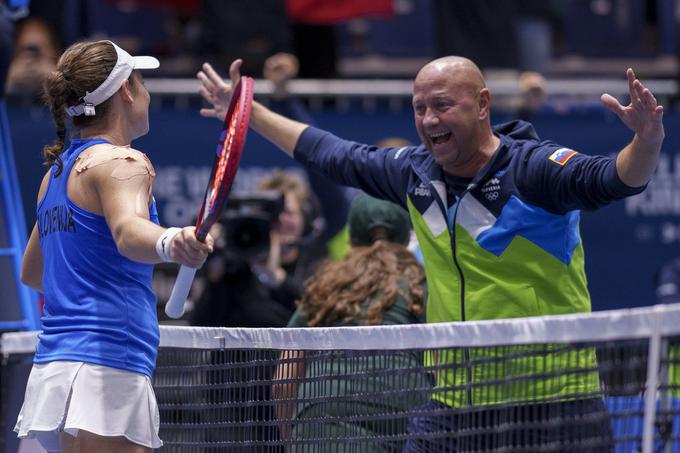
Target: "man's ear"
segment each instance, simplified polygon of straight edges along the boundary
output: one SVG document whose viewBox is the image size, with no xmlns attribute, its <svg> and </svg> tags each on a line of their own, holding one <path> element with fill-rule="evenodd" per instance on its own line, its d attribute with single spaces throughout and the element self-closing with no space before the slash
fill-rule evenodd
<svg viewBox="0 0 680 453">
<path fill-rule="evenodd" d="M 483 88 L 479 94 L 479 109 L 478 120 L 484 120 L 488 118 L 490 113 L 490 108 L 491 94 L 488 88 Z"/>
</svg>

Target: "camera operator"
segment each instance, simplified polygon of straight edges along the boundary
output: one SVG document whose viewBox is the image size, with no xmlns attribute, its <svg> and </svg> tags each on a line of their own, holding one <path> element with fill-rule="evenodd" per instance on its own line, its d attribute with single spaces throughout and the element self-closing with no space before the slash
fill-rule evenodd
<svg viewBox="0 0 680 453">
<path fill-rule="evenodd" d="M 283 208 L 283 197 L 279 194 L 257 193 L 253 194 L 232 196 L 221 219 L 211 230 L 211 235 L 216 238 L 215 251 L 209 258 L 204 268 L 204 287 L 191 314 L 190 324 L 202 326 L 237 327 L 275 327 L 285 325 L 290 315 L 290 309 L 274 300 L 270 285 L 254 270 L 262 260 L 266 260 L 270 246 L 270 232 L 276 219 Z"/>
<path fill-rule="evenodd" d="M 276 170 L 271 176 L 262 180 L 259 185 L 261 190 L 276 191 L 284 196 L 284 208 L 271 231 L 270 253 L 264 267 L 265 275 L 271 278 L 271 286 L 276 289 L 276 294 L 280 302 L 295 310 L 294 302 L 301 296 L 304 282 L 309 277 L 315 273 L 322 261 L 326 258 L 327 250 L 322 238 L 325 223 L 320 211 L 319 203 L 304 179 L 299 175 L 290 171 Z"/>
<path fill-rule="evenodd" d="M 203 288 L 189 316 L 192 325 L 227 327 L 285 327 L 293 312 L 294 300 L 300 295 L 289 289 L 287 271 L 282 267 L 290 254 L 287 247 L 297 236 L 295 209 L 282 190 L 260 190 L 253 193 L 237 193 L 230 196 L 223 216 L 210 232 L 215 239 L 215 250 L 204 266 L 201 278 Z M 263 402 L 270 401 L 270 385 L 266 384 L 266 377 L 274 374 L 273 360 L 278 356 L 275 351 L 260 350 L 235 355 L 229 368 L 210 380 L 217 387 L 208 389 L 206 399 L 212 400 L 211 392 L 220 392 L 220 384 L 230 387 L 230 404 L 217 414 L 209 411 L 201 415 L 201 423 L 228 423 L 218 434 L 219 441 L 228 440 L 235 443 L 264 442 L 276 442 L 278 435 L 272 406 Z M 252 361 L 262 361 L 256 372 L 265 378 L 261 385 L 252 383 L 254 368 L 248 364 Z M 247 451 L 244 446 L 233 451 Z M 252 407 L 253 401 L 262 403 Z M 271 451 L 283 451 L 279 447 Z"/>
<path fill-rule="evenodd" d="M 314 206 L 315 201 L 302 178 L 290 172 L 276 171 L 259 185 L 262 190 L 252 194 L 235 195 L 231 197 L 221 221 L 211 233 L 216 239 L 215 252 L 205 265 L 205 287 L 198 299 L 190 319 L 192 325 L 234 327 L 285 327 L 295 308 L 295 301 L 300 297 L 304 280 L 314 272 L 323 258 L 324 247 L 318 244 L 322 226 Z"/>
<path fill-rule="evenodd" d="M 3 1 L 0 1 L 0 99 L 4 99 L 4 92 L 5 82 L 12 57 L 14 41 L 14 26 L 12 14 L 10 10 Z"/>
</svg>

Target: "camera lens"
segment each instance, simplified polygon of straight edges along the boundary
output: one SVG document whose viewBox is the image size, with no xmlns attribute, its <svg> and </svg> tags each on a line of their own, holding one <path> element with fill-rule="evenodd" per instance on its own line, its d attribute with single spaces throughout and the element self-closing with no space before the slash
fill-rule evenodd
<svg viewBox="0 0 680 453">
<path fill-rule="evenodd" d="M 261 191 L 256 193 L 235 195 L 231 196 L 221 220 L 224 227 L 225 253 L 243 260 L 251 260 L 255 258 L 266 258 L 269 252 L 270 244 L 270 232 L 273 224 L 283 210 L 284 204 L 284 198 L 282 193 L 273 191 Z"/>
<path fill-rule="evenodd" d="M 261 254 L 265 255 L 269 252 L 270 238 L 270 223 L 268 219 L 253 217 L 239 217 L 230 220 L 226 224 L 226 239 L 227 247 L 247 258 L 251 258 Z"/>
</svg>

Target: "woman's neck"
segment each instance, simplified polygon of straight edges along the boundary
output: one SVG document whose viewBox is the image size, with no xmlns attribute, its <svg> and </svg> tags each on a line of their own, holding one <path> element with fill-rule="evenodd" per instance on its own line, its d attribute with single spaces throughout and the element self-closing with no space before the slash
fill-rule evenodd
<svg viewBox="0 0 680 453">
<path fill-rule="evenodd" d="M 80 137 L 84 139 L 93 139 L 98 138 L 103 139 L 115 145 L 119 146 L 123 146 L 130 145 L 130 140 L 123 134 L 112 131 L 98 131 L 94 130 L 82 129 L 80 132 Z"/>
</svg>

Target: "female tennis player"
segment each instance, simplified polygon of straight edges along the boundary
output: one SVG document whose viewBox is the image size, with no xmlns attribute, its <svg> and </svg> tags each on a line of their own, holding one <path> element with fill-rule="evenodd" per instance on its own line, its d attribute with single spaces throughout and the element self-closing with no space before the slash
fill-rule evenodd
<svg viewBox="0 0 680 453">
<path fill-rule="evenodd" d="M 56 125 L 58 141 L 44 148 L 45 161 L 50 168 L 39 187 L 37 221 L 27 245 L 22 268 L 22 282 L 45 293 L 45 302 L 42 326 L 23 406 L 15 428 L 20 438 L 37 437 L 48 452 L 147 452 L 160 446 L 158 410 L 150 379 L 155 366 L 159 335 L 155 297 L 151 288 L 152 264 L 167 260 L 199 268 L 212 250 L 212 237 L 202 243 L 195 239 L 193 227 L 165 229 L 159 226 L 155 203 L 151 193 L 154 169 L 144 153 L 130 147 L 131 141 L 148 133 L 149 94 L 138 70 L 158 68 L 160 62 L 152 57 L 133 57 L 110 41 L 76 43 L 67 49 L 44 84 L 46 101 Z M 66 115 L 71 116 L 74 138 L 65 146 Z"/>
</svg>

